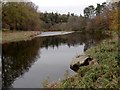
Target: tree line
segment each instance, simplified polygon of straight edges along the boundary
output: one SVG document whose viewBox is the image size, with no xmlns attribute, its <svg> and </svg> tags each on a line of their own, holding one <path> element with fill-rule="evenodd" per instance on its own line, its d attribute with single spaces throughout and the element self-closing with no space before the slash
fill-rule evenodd
<svg viewBox="0 0 120 90">
<path fill-rule="evenodd" d="M 84 9 L 84 15 L 74 15 L 74 13 L 67 12 L 69 13 L 67 14 L 60 14 L 56 12 L 57 13 L 50 12 L 52 13 L 44 12 L 46 13 L 38 12 L 38 8 L 34 3 L 30 2 L 5 2 L 3 3 L 2 4 L 2 27 L 6 29 L 15 30 L 42 30 L 46 31 L 53 30 L 63 30 L 83 31 L 91 31 L 100 30 L 104 31 L 118 28 L 120 24 L 119 25 L 120 16 L 119 18 L 120 8 L 120 2 L 111 4 L 101 3 L 103 4 L 97 4 L 96 8 L 92 5 L 89 6 Z"/>
<path fill-rule="evenodd" d="M 95 7 L 92 5 L 89 6 L 85 8 L 83 12 L 84 12 L 84 15 L 79 15 L 81 16 L 75 15 L 73 14 L 75 13 L 69 14 L 71 13 L 60 15 L 62 14 L 54 13 L 42 13 L 42 16 L 40 13 L 41 20 L 44 21 L 45 21 L 43 26 L 46 26 L 43 28 L 46 28 L 50 30 L 65 30 L 82 31 L 88 31 L 86 32 L 91 31 L 89 32 L 98 31 L 103 31 L 103 32 L 107 30 L 118 30 L 119 25 L 120 25 L 118 20 L 120 20 L 120 2 L 119 2 L 108 4 L 105 2 L 101 4 L 97 4 L 97 6 Z"/>
</svg>

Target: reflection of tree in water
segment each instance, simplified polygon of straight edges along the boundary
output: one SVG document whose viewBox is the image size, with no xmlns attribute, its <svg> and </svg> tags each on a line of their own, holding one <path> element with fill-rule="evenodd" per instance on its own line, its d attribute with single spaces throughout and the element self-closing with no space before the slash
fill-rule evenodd
<svg viewBox="0 0 120 90">
<path fill-rule="evenodd" d="M 52 48 L 60 46 L 62 44 L 67 44 L 70 48 L 72 46 L 81 45 L 85 44 L 84 48 L 84 52 L 85 51 L 89 48 L 95 45 L 100 42 L 100 41 L 106 37 L 106 35 L 104 34 L 100 34 L 100 32 L 92 33 L 78 32 L 74 32 L 76 33 L 72 33 L 67 35 L 57 36 L 43 37 L 42 39 L 43 43 L 42 41 L 42 47 L 46 47 L 46 48 L 50 47 L 54 47 Z"/>
<path fill-rule="evenodd" d="M 13 86 L 11 86 L 15 79 L 20 76 L 22 75 L 29 70 L 29 69 L 35 61 L 38 56 L 39 58 L 38 51 L 40 47 L 41 43 L 40 40 L 38 43 L 35 39 L 31 41 L 29 41 L 23 42 L 25 41 L 13 43 L 8 44 L 4 44 L 2 50 L 2 68 L 3 66 L 2 75 L 3 80 L 2 84 L 3 88 L 11 87 Z"/>
<path fill-rule="evenodd" d="M 29 70 L 29 69 L 35 61 L 36 59 L 37 61 L 36 57 L 40 56 L 39 55 L 38 51 L 40 47 L 47 47 L 45 48 L 52 47 L 58 47 L 63 44 L 66 45 L 70 46 L 68 47 L 74 46 L 81 45 L 85 44 L 84 49 L 84 51 L 91 47 L 93 45 L 94 45 L 104 38 L 105 38 L 105 35 L 100 35 L 100 33 L 96 34 L 98 33 L 92 34 L 80 32 L 76 32 L 67 35 L 47 37 L 38 38 L 32 39 L 34 40 L 23 42 L 25 41 L 13 43 L 8 44 L 4 44 L 2 50 L 2 56 L 3 72 L 2 76 L 3 80 L 3 88 L 10 87 L 15 80 L 17 78 L 22 75 Z"/>
<path fill-rule="evenodd" d="M 96 32 L 88 33 L 84 34 L 86 38 L 85 42 L 83 43 L 85 43 L 84 50 L 85 51 L 91 47 L 92 47 L 101 42 L 101 40 L 102 40 L 109 37 L 110 36 L 106 34 L 101 32 L 102 31 L 98 31 Z"/>
</svg>

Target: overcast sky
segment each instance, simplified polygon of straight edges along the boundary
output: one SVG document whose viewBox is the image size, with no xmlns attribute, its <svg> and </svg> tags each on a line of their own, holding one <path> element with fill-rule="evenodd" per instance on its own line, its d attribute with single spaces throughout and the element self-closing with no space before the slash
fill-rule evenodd
<svg viewBox="0 0 120 90">
<path fill-rule="evenodd" d="M 91 5 L 97 6 L 96 5 L 97 3 L 101 3 L 100 4 L 104 2 L 106 2 L 106 0 L 31 0 L 32 2 L 36 4 L 39 8 L 40 11 L 43 12 L 47 11 L 48 12 L 57 12 L 62 14 L 65 13 L 65 14 L 69 12 L 74 13 L 78 15 L 83 14 L 83 9 L 88 6 Z"/>
</svg>

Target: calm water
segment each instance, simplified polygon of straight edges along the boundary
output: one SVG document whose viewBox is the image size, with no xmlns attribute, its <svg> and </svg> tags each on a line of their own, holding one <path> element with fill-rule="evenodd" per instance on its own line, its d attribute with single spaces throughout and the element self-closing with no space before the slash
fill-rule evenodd
<svg viewBox="0 0 120 90">
<path fill-rule="evenodd" d="M 63 79 L 64 79 L 64 74 L 66 70 L 68 71 L 70 75 L 76 74 L 69 68 L 70 63 L 75 56 L 82 53 L 89 48 L 93 46 L 105 37 L 101 36 L 103 35 L 91 34 L 87 34 L 78 32 L 74 32 L 66 35 L 57 36 L 37 37 L 32 40 L 28 41 L 17 42 L 5 44 L 2 45 L 2 64 L 3 68 L 2 68 L 3 88 L 9 87 L 14 88 L 42 88 L 42 82 L 49 77 L 49 82 L 56 81 Z"/>
</svg>

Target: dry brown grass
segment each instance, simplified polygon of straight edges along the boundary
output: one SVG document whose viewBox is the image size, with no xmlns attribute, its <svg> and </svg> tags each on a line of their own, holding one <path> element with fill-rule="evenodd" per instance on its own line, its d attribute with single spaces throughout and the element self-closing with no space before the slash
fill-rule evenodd
<svg viewBox="0 0 120 90">
<path fill-rule="evenodd" d="M 30 40 L 35 36 L 41 33 L 39 32 L 41 31 L 2 31 L 2 44 L 5 43 L 13 42 L 20 41 L 26 40 L 24 41 L 29 40 Z"/>
</svg>

